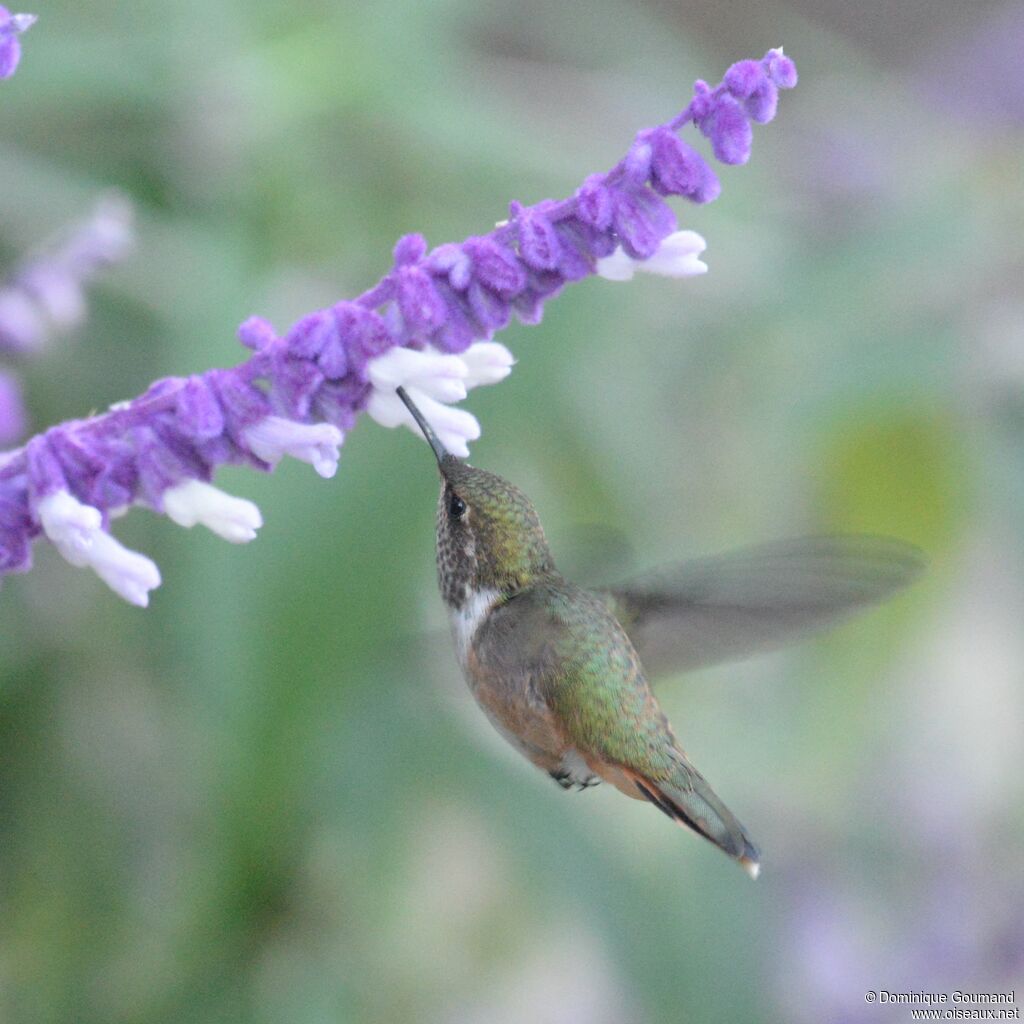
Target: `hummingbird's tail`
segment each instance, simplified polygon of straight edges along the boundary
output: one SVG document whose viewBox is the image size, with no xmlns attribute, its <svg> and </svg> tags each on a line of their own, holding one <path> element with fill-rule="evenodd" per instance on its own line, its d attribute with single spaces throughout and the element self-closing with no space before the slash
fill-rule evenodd
<svg viewBox="0 0 1024 1024">
<path fill-rule="evenodd" d="M 744 828 L 717 796 L 703 777 L 680 753 L 674 760 L 674 772 L 668 780 L 657 780 L 645 777 L 634 771 L 628 773 L 641 796 L 653 804 L 675 821 L 688 827 L 713 843 L 738 862 L 752 878 L 757 878 L 760 871 L 760 854 Z"/>
</svg>

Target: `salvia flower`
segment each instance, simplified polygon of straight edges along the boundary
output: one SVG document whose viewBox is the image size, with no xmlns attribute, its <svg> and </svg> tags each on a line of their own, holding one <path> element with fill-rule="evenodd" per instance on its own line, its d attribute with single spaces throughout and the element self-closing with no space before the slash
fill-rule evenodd
<svg viewBox="0 0 1024 1024">
<path fill-rule="evenodd" d="M 17 69 L 21 55 L 20 35 L 35 23 L 37 16 L 32 14 L 13 14 L 5 7 L 0 4 L 0 80 L 12 77 Z"/>
<path fill-rule="evenodd" d="M 127 200 L 117 194 L 101 198 L 87 219 L 68 228 L 52 243 L 24 262 L 0 286 L 0 351 L 9 357 L 22 358 L 34 355 L 56 334 L 72 329 L 83 321 L 86 313 L 84 287 L 101 269 L 122 259 L 133 242 L 132 209 Z M 26 422 L 17 379 L 10 373 L 0 370 L 0 446 L 12 444 L 23 436 Z"/>
<path fill-rule="evenodd" d="M 703 273 L 704 240 L 693 231 L 679 230 L 670 196 L 705 204 L 718 196 L 721 186 L 710 164 L 677 134 L 690 123 L 709 138 L 713 153 L 724 163 L 743 163 L 749 156 L 752 123 L 771 119 L 778 91 L 796 84 L 795 66 L 777 49 L 758 61 L 739 62 L 716 88 L 698 81 L 689 105 L 670 122 L 639 132 L 625 157 L 607 173 L 590 175 L 569 199 L 510 204 L 508 217 L 488 233 L 431 248 L 420 234 L 405 235 L 394 247 L 392 269 L 368 292 L 304 316 L 282 334 L 263 318 L 252 317 L 239 327 L 238 338 L 251 354 L 237 367 L 155 382 L 144 394 L 91 418 L 60 424 L 0 458 L 0 572 L 26 571 L 31 565 L 31 542 L 41 534 L 50 539 L 70 563 L 91 566 L 119 595 L 143 605 L 160 578 L 153 562 L 120 546 L 109 534 L 110 519 L 130 505 L 144 505 L 187 527 L 199 522 L 232 542 L 249 541 L 262 523 L 255 505 L 219 491 L 210 482 L 217 467 L 230 462 L 270 471 L 285 455 L 307 462 L 324 478 L 335 474 L 343 441 L 363 411 L 384 426 L 415 425 L 394 390 L 403 385 L 451 452 L 464 457 L 481 431 L 477 419 L 458 405 L 475 386 L 497 383 L 511 372 L 513 355 L 492 337 L 515 317 L 525 324 L 539 323 L 545 303 L 569 283 L 594 275 L 626 281 L 637 269 L 678 278 Z M 39 285 L 31 300 L 53 320 L 57 288 L 41 301 Z"/>
<path fill-rule="evenodd" d="M 598 274 L 608 280 L 621 281 L 631 280 L 637 271 L 670 277 L 682 277 L 699 275 L 707 272 L 707 265 L 699 258 L 706 247 L 705 240 L 696 232 L 689 230 L 675 231 L 663 240 L 654 254 L 645 260 L 637 260 L 627 255 L 623 249 L 617 248 L 611 255 L 598 260 L 596 268 Z"/>
</svg>

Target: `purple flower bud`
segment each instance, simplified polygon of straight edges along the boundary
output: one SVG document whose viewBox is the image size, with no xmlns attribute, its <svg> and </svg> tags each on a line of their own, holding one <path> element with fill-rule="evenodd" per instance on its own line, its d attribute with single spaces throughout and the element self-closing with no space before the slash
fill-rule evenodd
<svg viewBox="0 0 1024 1024">
<path fill-rule="evenodd" d="M 746 99 L 759 87 L 766 77 L 765 71 L 759 62 L 747 59 L 733 64 L 727 71 L 723 80 L 726 87 L 733 96 L 741 100 Z"/>
<path fill-rule="evenodd" d="M 104 467 L 95 478 L 83 496 L 88 503 L 100 509 L 109 510 L 125 507 L 131 504 L 139 487 L 138 474 L 135 462 L 135 447 L 120 438 L 106 443 L 103 448 Z M 216 460 L 216 465 L 229 461 L 227 458 Z"/>
<path fill-rule="evenodd" d="M 560 227 L 564 227 L 568 233 L 579 237 L 585 253 L 596 260 L 608 255 L 618 247 L 618 242 L 610 223 L 607 229 L 598 229 L 584 222 L 577 217 L 568 219 L 561 222 Z"/>
<path fill-rule="evenodd" d="M 350 365 L 348 352 L 338 331 L 334 331 L 329 337 L 317 360 L 317 364 L 327 380 L 339 380 L 347 375 Z"/>
<path fill-rule="evenodd" d="M 0 446 L 6 446 L 12 444 L 22 436 L 26 426 L 24 410 L 21 397 L 20 388 L 16 379 L 10 374 L 0 371 Z"/>
<path fill-rule="evenodd" d="M 478 281 L 473 281 L 467 293 L 467 298 L 474 318 L 480 324 L 483 331 L 483 338 L 488 339 L 494 331 L 503 329 L 508 324 L 510 317 L 510 301 L 496 294 Z"/>
<path fill-rule="evenodd" d="M 164 491 L 185 479 L 195 475 L 170 447 L 162 443 L 154 430 L 148 427 L 141 427 L 132 432 L 136 454 L 135 460 L 142 497 L 150 506 L 159 511 L 163 510 L 162 498 Z"/>
<path fill-rule="evenodd" d="M 414 334 L 429 332 L 443 324 L 447 316 L 445 303 L 438 291 L 430 274 L 419 266 L 403 266 L 397 270 L 397 302 L 407 329 Z"/>
<path fill-rule="evenodd" d="M 205 380 L 215 393 L 226 415 L 226 425 L 235 437 L 242 428 L 261 419 L 270 413 L 270 404 L 265 394 L 230 370 L 213 370 L 204 375 Z"/>
<path fill-rule="evenodd" d="M 284 337 L 285 347 L 291 356 L 302 359 L 315 359 L 322 351 L 330 338 L 337 335 L 337 323 L 331 310 L 319 310 L 304 317 L 291 326 Z"/>
<path fill-rule="evenodd" d="M 798 83 L 798 76 L 795 63 L 779 49 L 770 50 L 766 56 L 767 70 L 769 75 L 776 86 L 782 89 L 791 89 Z"/>
<path fill-rule="evenodd" d="M 697 79 L 694 85 L 694 95 L 689 108 L 693 119 L 699 123 L 703 119 L 711 112 L 715 101 L 711 87 L 703 79 Z"/>
<path fill-rule="evenodd" d="M 420 234 L 414 233 L 406 235 L 399 239 L 394 248 L 393 253 L 396 266 L 402 266 L 416 263 L 422 259 L 427 251 L 427 240 Z"/>
<path fill-rule="evenodd" d="M 661 241 L 677 228 L 676 216 L 669 206 L 647 189 L 616 190 L 615 202 L 614 227 L 627 254 L 635 259 L 646 259 L 656 252 Z"/>
<path fill-rule="evenodd" d="M 276 332 L 270 322 L 260 316 L 251 316 L 240 325 L 237 331 L 238 340 L 246 347 L 254 351 L 259 351 L 265 348 L 277 339 Z"/>
<path fill-rule="evenodd" d="M 597 257 L 589 243 L 598 233 L 588 228 L 575 218 L 569 218 L 560 222 L 556 227 L 560 243 L 561 257 L 558 266 L 558 272 L 567 281 L 581 280 L 593 274 Z"/>
<path fill-rule="evenodd" d="M 750 118 L 757 123 L 762 124 L 770 122 L 776 114 L 778 98 L 778 89 L 774 82 L 766 77 L 757 88 L 744 101 L 743 105 Z"/>
<path fill-rule="evenodd" d="M 457 354 L 466 350 L 483 332 L 472 318 L 463 301 L 451 286 L 439 282 L 437 287 L 446 305 L 446 320 L 432 338 L 433 343 L 443 352 Z"/>
<path fill-rule="evenodd" d="M 546 301 L 559 293 L 564 286 L 565 280 L 559 272 L 531 272 L 529 281 L 528 290 L 539 296 L 542 300 Z"/>
<path fill-rule="evenodd" d="M 52 450 L 45 435 L 38 435 L 30 440 L 25 448 L 26 460 L 26 476 L 27 484 L 34 502 L 58 490 L 67 489 L 67 482 L 60 461 Z"/>
<path fill-rule="evenodd" d="M 709 113 L 698 122 L 703 133 L 710 139 L 715 156 L 722 162 L 728 164 L 743 164 L 749 159 L 752 141 L 752 131 L 750 123 L 742 107 L 730 95 L 721 95 Z"/>
<path fill-rule="evenodd" d="M 179 428 L 186 436 L 199 440 L 209 440 L 220 435 L 225 427 L 224 415 L 216 396 L 202 376 L 192 376 L 185 383 L 176 396 L 176 410 Z"/>
<path fill-rule="evenodd" d="M 359 412 L 364 408 L 372 387 L 369 382 L 349 376 L 337 381 L 327 382 L 318 390 L 313 409 L 325 420 L 338 426 L 344 431 L 348 431 L 354 426 Z"/>
<path fill-rule="evenodd" d="M 0 483 L 0 573 L 27 572 L 32 566 L 30 541 L 39 531 L 38 526 L 33 523 L 26 513 L 25 495 L 19 492 L 6 480 Z"/>
<path fill-rule="evenodd" d="M 452 287 L 463 292 L 469 285 L 472 275 L 472 261 L 461 245 L 447 243 L 434 249 L 426 261 L 429 270 L 447 275 L 449 281 Z"/>
<path fill-rule="evenodd" d="M 535 325 L 541 323 L 543 315 L 544 297 L 528 288 L 518 295 L 512 302 L 512 307 L 519 321 L 526 325 Z"/>
<path fill-rule="evenodd" d="M 576 192 L 577 215 L 582 222 L 602 232 L 611 227 L 614 209 L 613 193 L 605 184 L 603 175 L 590 175 Z"/>
<path fill-rule="evenodd" d="M 524 262 L 533 269 L 543 271 L 557 268 L 562 255 L 558 237 L 554 225 L 540 212 L 514 203 L 510 209 L 518 233 L 520 253 Z"/>
<path fill-rule="evenodd" d="M 276 408 L 292 418 L 303 420 L 308 416 L 312 400 L 317 390 L 324 381 L 324 375 L 313 362 L 309 360 L 289 357 L 285 352 L 277 352 L 275 356 L 272 377 L 272 397 Z"/>
<path fill-rule="evenodd" d="M 720 190 L 716 176 L 708 164 L 698 152 L 678 138 L 675 132 L 663 127 L 650 132 L 650 143 L 653 151 L 652 168 L 652 186 L 660 195 L 679 195 L 686 196 L 699 203 L 707 202 L 716 197 Z"/>
<path fill-rule="evenodd" d="M 87 493 L 91 482 L 104 466 L 101 447 L 84 437 L 76 436 L 74 432 L 74 424 L 53 427 L 44 435 L 59 462 L 70 489 L 77 493 Z"/>
<path fill-rule="evenodd" d="M 642 186 L 646 184 L 650 173 L 652 154 L 651 146 L 643 139 L 644 132 L 640 135 L 628 151 L 623 164 L 623 170 L 626 181 L 635 186 Z"/>
<path fill-rule="evenodd" d="M 463 246 L 471 259 L 474 277 L 477 282 L 504 299 L 510 299 L 520 292 L 526 286 L 526 274 L 518 259 L 508 248 L 488 237 L 476 237 L 467 240 Z"/>
<path fill-rule="evenodd" d="M 338 332 L 346 350 L 349 369 L 362 370 L 367 360 L 382 354 L 396 344 L 395 340 L 380 315 L 356 302 L 344 301 L 336 304 L 333 309 L 338 326 Z"/>
</svg>

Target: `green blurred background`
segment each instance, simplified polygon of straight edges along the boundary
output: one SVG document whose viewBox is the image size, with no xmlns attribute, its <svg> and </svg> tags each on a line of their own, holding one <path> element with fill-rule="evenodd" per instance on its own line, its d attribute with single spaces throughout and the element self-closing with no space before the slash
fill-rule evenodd
<svg viewBox="0 0 1024 1024">
<path fill-rule="evenodd" d="M 141 392 L 152 378 L 237 362 L 236 324 L 256 312 L 285 327 L 301 314 L 362 290 L 386 270 L 395 238 L 418 230 L 434 244 L 489 229 L 510 201 L 568 195 L 587 173 L 612 166 L 637 130 L 679 110 L 697 76 L 717 81 L 730 62 L 784 43 L 802 75 L 773 124 L 757 131 L 750 165 L 724 169 L 722 199 L 680 217 L 708 238 L 709 276 L 684 281 L 582 282 L 550 304 L 543 324 L 501 336 L 521 360 L 509 380 L 468 400 L 485 429 L 473 460 L 518 482 L 534 499 L 562 561 L 592 576 L 793 534 L 851 530 L 895 534 L 927 549 L 933 570 L 912 592 L 824 640 L 782 654 L 665 683 L 658 692 L 688 751 L 763 847 L 764 873 L 755 885 L 712 848 L 609 789 L 568 796 L 500 744 L 473 705 L 443 640 L 432 553 L 436 473 L 422 443 L 364 420 L 346 440 L 338 476 L 327 483 L 296 462 L 267 477 L 227 470 L 217 482 L 260 503 L 267 525 L 244 549 L 140 511 L 117 523 L 117 536 L 159 563 L 165 581 L 143 613 L 40 544 L 35 570 L 0 589 L 0 1020 L 16 1022 L 462 1022 L 904 1021 L 909 1009 L 864 1005 L 864 991 L 1024 988 L 1024 271 L 1022 163 L 1024 14 L 995 4 L 825 0 L 553 4 L 458 0 L 420 2 L 40 2 L 19 73 L 0 94 L 0 240 L 9 262 L 116 185 L 138 204 L 139 246 L 94 292 L 89 325 L 23 371 L 36 428 Z"/>
</svg>

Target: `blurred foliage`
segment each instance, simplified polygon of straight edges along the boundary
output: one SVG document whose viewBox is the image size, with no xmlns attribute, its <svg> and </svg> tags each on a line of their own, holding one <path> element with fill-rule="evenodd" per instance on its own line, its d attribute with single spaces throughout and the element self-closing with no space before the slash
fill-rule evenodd
<svg viewBox="0 0 1024 1024">
<path fill-rule="evenodd" d="M 765 875 L 753 886 L 722 855 L 610 791 L 568 797 L 502 747 L 472 706 L 439 629 L 432 546 L 436 474 L 421 444 L 364 422 L 347 438 L 338 477 L 326 483 L 295 463 L 266 478 L 229 470 L 217 482 L 260 503 L 267 523 L 257 543 L 242 550 L 138 511 L 117 524 L 118 536 L 157 559 L 166 581 L 142 613 L 40 546 L 35 570 L 0 591 L 0 1018 L 24 1022 L 427 1021 L 821 1021 L 829 972 L 806 951 L 830 948 L 808 923 L 843 885 L 865 927 L 863 970 L 845 954 L 851 1021 L 866 988 L 927 984 L 888 949 L 933 939 L 946 925 L 918 924 L 922 890 L 970 833 L 963 877 L 983 880 L 948 897 L 948 921 L 993 901 L 1021 909 L 1022 574 L 1024 530 L 1024 370 L 1007 346 L 1022 346 L 1020 127 L 954 119 L 935 99 L 927 61 L 963 23 L 933 4 L 927 32 L 905 4 L 877 10 L 904 39 L 896 65 L 891 34 L 850 29 L 842 3 L 700 5 L 425 2 L 47 2 L 0 105 L 0 242 L 10 260 L 115 185 L 139 204 L 139 251 L 96 290 L 88 329 L 26 370 L 26 390 L 38 428 L 142 391 L 153 377 L 238 361 L 234 326 L 252 312 L 280 325 L 375 281 L 400 233 L 421 230 L 435 243 L 488 229 L 512 200 L 560 196 L 619 158 L 635 130 L 679 110 L 693 82 L 783 40 L 803 80 L 756 139 L 750 166 L 724 170 L 722 199 L 683 218 L 709 239 L 707 279 L 582 282 L 550 305 L 543 325 L 503 335 L 521 361 L 509 381 L 471 397 L 485 431 L 473 459 L 519 483 L 534 499 L 559 551 L 582 523 L 626 536 L 638 567 L 771 537 L 838 530 L 891 533 L 923 545 L 934 563 L 929 580 L 895 604 L 811 647 L 666 686 L 662 698 L 693 758 L 763 846 Z M 975 972 L 983 935 L 933 983 L 944 989 L 999 983 L 1007 974 Z M 948 805 L 957 813 L 934 837 L 923 824 Z M 1020 934 L 999 938 L 1011 964 L 1024 953 Z M 952 803 L 945 773 L 977 787 Z"/>
</svg>

